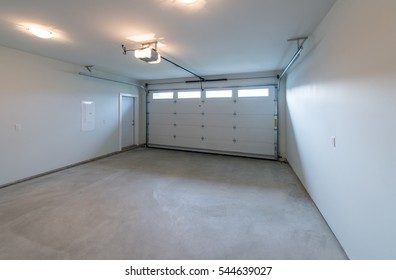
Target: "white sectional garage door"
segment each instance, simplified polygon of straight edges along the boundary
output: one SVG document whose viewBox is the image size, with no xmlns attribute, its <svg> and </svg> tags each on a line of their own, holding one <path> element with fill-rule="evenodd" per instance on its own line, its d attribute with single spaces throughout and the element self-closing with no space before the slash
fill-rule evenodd
<svg viewBox="0 0 396 280">
<path fill-rule="evenodd" d="M 201 151 L 251 156 L 255 157 L 275 159 L 277 155 L 277 101 L 275 87 L 256 87 L 254 88 L 247 88 L 198 91 L 180 91 L 150 92 L 148 96 L 148 146 L 169 148 L 186 150 Z"/>
</svg>

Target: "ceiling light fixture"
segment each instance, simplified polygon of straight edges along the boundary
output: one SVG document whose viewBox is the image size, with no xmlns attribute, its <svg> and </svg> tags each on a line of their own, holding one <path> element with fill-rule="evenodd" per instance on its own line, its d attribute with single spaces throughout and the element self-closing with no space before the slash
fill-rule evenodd
<svg viewBox="0 0 396 280">
<path fill-rule="evenodd" d="M 198 1 L 196 0 L 178 0 L 182 3 L 187 4 L 192 4 Z"/>
<path fill-rule="evenodd" d="M 54 37 L 54 33 L 48 30 L 36 27 L 28 27 L 27 29 L 34 35 L 40 38 L 45 39 L 49 39 Z"/>
<path fill-rule="evenodd" d="M 178 1 L 184 4 L 192 4 L 198 1 L 196 0 L 180 0 Z"/>
</svg>

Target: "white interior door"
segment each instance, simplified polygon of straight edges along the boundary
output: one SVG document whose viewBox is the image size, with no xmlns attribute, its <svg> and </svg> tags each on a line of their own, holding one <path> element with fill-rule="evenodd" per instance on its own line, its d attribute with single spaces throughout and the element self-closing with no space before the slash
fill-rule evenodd
<svg viewBox="0 0 396 280">
<path fill-rule="evenodd" d="M 134 141 L 135 121 L 135 114 L 134 110 L 135 106 L 135 98 L 131 96 L 122 96 L 121 105 L 121 119 L 122 139 L 121 144 L 122 142 L 122 148 L 128 147 L 134 145 Z"/>
</svg>

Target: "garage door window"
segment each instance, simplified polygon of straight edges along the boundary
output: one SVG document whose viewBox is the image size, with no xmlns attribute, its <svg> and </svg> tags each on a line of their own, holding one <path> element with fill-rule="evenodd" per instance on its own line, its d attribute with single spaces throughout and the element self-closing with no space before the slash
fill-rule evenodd
<svg viewBox="0 0 396 280">
<path fill-rule="evenodd" d="M 179 92 L 177 93 L 177 97 L 180 99 L 188 99 L 201 98 L 201 91 L 190 91 L 186 92 Z"/>
<path fill-rule="evenodd" d="M 267 88 L 263 88 L 259 89 L 242 89 L 238 90 L 238 97 L 244 98 L 245 97 L 268 97 L 269 95 L 269 89 Z"/>
<path fill-rule="evenodd" d="M 232 90 L 214 90 L 212 91 L 206 91 L 206 98 L 232 98 Z"/>
<path fill-rule="evenodd" d="M 173 99 L 174 95 L 174 93 L 172 92 L 156 92 L 154 93 L 153 94 L 153 99 Z"/>
</svg>

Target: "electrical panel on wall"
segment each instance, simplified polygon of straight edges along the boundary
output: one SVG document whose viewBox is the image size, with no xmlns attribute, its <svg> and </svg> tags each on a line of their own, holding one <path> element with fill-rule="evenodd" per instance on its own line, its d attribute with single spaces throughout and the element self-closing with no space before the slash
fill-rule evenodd
<svg viewBox="0 0 396 280">
<path fill-rule="evenodd" d="M 91 131 L 95 129 L 95 103 L 92 101 L 82 101 L 82 108 L 81 131 Z"/>
</svg>

